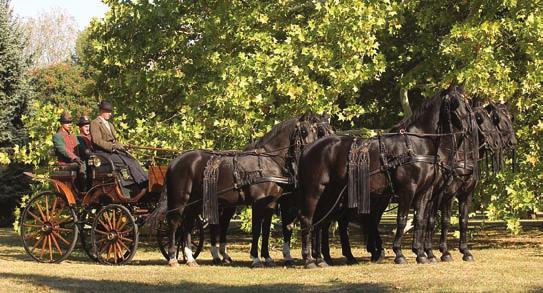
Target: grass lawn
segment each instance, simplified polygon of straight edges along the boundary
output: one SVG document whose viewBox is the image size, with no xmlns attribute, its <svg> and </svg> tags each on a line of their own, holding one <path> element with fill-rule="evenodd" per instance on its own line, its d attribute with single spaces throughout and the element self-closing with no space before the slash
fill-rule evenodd
<svg viewBox="0 0 543 293">
<path fill-rule="evenodd" d="M 360 259 L 360 264 L 351 266 L 341 265 L 343 261 L 336 241 L 332 250 L 337 266 L 306 271 L 300 266 L 288 269 L 284 267 L 249 269 L 248 240 L 240 235 L 230 250 L 235 263 L 230 266 L 212 266 L 210 253 L 207 248 L 198 259 L 200 267 L 190 268 L 184 265 L 174 268 L 167 267 L 161 254 L 152 242 L 142 244 L 131 264 L 125 266 L 113 267 L 95 264 L 89 261 L 80 249 L 75 250 L 67 260 L 60 264 L 42 264 L 34 262 L 26 255 L 17 235 L 10 229 L 0 229 L 0 292 L 38 291 L 43 292 L 139 292 L 158 291 L 163 292 L 189 290 L 194 291 L 263 292 L 296 291 L 446 291 L 504 292 L 521 291 L 543 292 L 543 227 L 534 227 L 519 236 L 511 236 L 502 230 L 480 231 L 474 235 L 471 241 L 476 262 L 464 263 L 457 249 L 452 250 L 455 262 L 417 265 L 407 246 L 409 239 L 405 240 L 405 250 L 409 265 L 393 265 L 392 251 L 387 248 L 387 259 L 381 264 L 368 263 L 368 255 L 358 244 L 352 253 Z M 281 252 L 274 249 L 273 256 L 279 264 Z M 385 244 L 390 247 L 390 235 L 386 235 Z M 292 256 L 299 256 L 300 251 L 297 247 Z M 454 240 L 450 246 L 456 245 Z"/>
</svg>

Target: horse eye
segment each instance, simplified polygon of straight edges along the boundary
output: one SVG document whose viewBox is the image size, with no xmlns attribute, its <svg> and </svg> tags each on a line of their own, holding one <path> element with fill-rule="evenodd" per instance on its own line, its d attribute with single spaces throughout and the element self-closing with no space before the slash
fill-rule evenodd
<svg viewBox="0 0 543 293">
<path fill-rule="evenodd" d="M 476 120 L 480 125 L 483 121 L 483 118 L 481 114 L 479 113 L 477 113 L 476 116 Z"/>
<path fill-rule="evenodd" d="M 500 120 L 498 115 L 496 114 L 494 114 L 493 117 L 493 122 L 496 124 L 498 124 Z"/>
</svg>

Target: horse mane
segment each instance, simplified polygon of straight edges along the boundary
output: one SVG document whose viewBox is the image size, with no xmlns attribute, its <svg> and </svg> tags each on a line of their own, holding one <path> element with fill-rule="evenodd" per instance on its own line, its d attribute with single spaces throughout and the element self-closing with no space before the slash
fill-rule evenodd
<svg viewBox="0 0 543 293">
<path fill-rule="evenodd" d="M 425 101 L 414 111 L 412 115 L 404 118 L 395 125 L 391 127 L 390 132 L 396 132 L 402 129 L 408 128 L 410 126 L 414 123 L 419 121 L 420 118 L 427 113 L 428 110 L 434 107 L 442 102 L 442 97 L 448 94 L 455 93 L 463 93 L 464 91 L 461 86 L 450 86 L 448 89 L 442 90 L 437 93 L 430 99 Z"/>
<path fill-rule="evenodd" d="M 273 126 L 271 130 L 258 140 L 256 142 L 248 144 L 245 148 L 257 148 L 261 147 L 266 144 L 268 144 L 270 140 L 275 138 L 281 133 L 285 132 L 289 132 L 293 131 L 293 128 L 300 120 L 302 116 L 297 116 L 299 117 L 292 118 L 281 122 Z M 312 114 L 306 114 L 303 121 L 309 121 L 312 123 L 317 123 L 322 120 L 316 116 Z"/>
<path fill-rule="evenodd" d="M 294 126 L 298 120 L 298 118 L 293 118 L 286 120 L 279 123 L 273 126 L 271 130 L 258 140 L 256 142 L 249 145 L 250 147 L 257 148 L 268 143 L 270 139 L 271 139 L 275 138 L 278 134 L 284 132 L 288 128 L 292 128 L 293 124 Z"/>
</svg>

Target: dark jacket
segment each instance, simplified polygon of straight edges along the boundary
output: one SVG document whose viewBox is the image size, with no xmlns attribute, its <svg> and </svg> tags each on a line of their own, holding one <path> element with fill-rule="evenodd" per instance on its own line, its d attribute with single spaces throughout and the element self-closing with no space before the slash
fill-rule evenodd
<svg viewBox="0 0 543 293">
<path fill-rule="evenodd" d="M 75 159 L 79 157 L 78 142 L 75 136 L 67 132 L 60 128 L 57 133 L 53 137 L 53 142 L 55 149 L 55 153 L 58 159 L 58 162 L 62 164 L 75 162 Z"/>
<path fill-rule="evenodd" d="M 88 158 L 88 154 L 87 151 L 92 153 L 94 151 L 93 148 L 92 140 L 90 134 L 89 136 L 79 135 L 77 138 L 79 145 L 79 153 L 81 157 L 85 160 L 89 159 Z"/>
</svg>

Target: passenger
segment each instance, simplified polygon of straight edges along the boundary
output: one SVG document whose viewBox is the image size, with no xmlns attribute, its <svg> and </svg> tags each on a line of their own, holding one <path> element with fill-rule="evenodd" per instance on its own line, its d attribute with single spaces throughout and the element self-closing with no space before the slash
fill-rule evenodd
<svg viewBox="0 0 543 293">
<path fill-rule="evenodd" d="M 77 136 L 78 144 L 78 148 L 81 159 L 85 162 L 85 172 L 80 174 L 78 177 L 78 186 L 81 191 L 86 191 L 90 189 L 92 183 L 88 180 L 87 173 L 88 167 L 87 162 L 90 156 L 93 151 L 93 147 L 92 142 L 90 131 L 90 119 L 86 116 L 81 116 L 79 119 L 77 124 L 79 128 L 79 135 Z"/>
<path fill-rule="evenodd" d="M 53 142 L 58 163 L 62 165 L 66 165 L 72 163 L 77 163 L 82 166 L 83 162 L 79 157 L 78 142 L 75 136 L 71 133 L 72 123 L 72 118 L 70 112 L 65 112 L 61 114 L 59 121 L 61 125 L 58 131 L 53 137 Z"/>
<path fill-rule="evenodd" d="M 114 126 L 108 121 L 111 117 L 113 109 L 112 105 L 108 102 L 102 101 L 99 105 L 100 114 L 97 118 L 91 121 L 90 127 L 90 131 L 95 152 L 97 154 L 110 158 L 116 168 L 121 171 L 121 183 L 125 190 L 123 190 L 126 196 L 128 193 L 126 189 L 129 189 L 133 195 L 146 187 L 148 179 L 147 174 L 137 161 L 127 152 L 123 144 L 118 141 Z M 129 174 L 123 173 L 123 170 L 128 170 Z"/>
<path fill-rule="evenodd" d="M 90 126 L 91 120 L 86 116 L 81 116 L 77 124 L 79 128 L 79 134 L 77 137 L 79 145 L 79 153 L 84 160 L 88 160 L 88 155 L 93 152 L 93 147 L 91 135 L 90 130 Z"/>
</svg>

